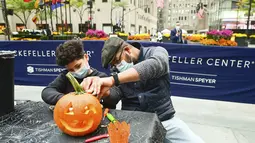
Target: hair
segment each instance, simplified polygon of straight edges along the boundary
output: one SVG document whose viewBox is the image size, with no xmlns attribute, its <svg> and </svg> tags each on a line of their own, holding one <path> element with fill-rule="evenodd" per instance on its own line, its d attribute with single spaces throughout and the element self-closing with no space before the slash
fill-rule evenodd
<svg viewBox="0 0 255 143">
<path fill-rule="evenodd" d="M 76 60 L 82 59 L 84 56 L 84 52 L 85 54 L 83 47 L 83 43 L 79 40 L 71 40 L 67 41 L 63 44 L 61 44 L 57 47 L 56 52 L 56 63 L 60 66 L 65 66 L 72 62 Z"/>
</svg>

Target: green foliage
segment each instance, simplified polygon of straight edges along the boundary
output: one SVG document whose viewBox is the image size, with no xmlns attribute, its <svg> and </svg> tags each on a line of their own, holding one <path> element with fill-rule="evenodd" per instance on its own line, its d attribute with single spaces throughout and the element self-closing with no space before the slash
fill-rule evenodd
<svg viewBox="0 0 255 143">
<path fill-rule="evenodd" d="M 87 0 L 70 0 L 70 5 L 75 8 L 80 8 L 87 4 Z"/>
<path fill-rule="evenodd" d="M 125 0 L 124 1 L 118 2 L 113 2 L 113 8 L 117 8 L 120 7 L 124 8 L 128 7 L 128 2 Z"/>
<path fill-rule="evenodd" d="M 24 0 L 6 0 L 6 4 L 8 9 L 12 9 L 15 10 L 13 11 L 17 13 L 22 12 L 20 13 L 31 11 L 35 9 L 34 7 L 36 0 L 31 0 L 31 2 L 24 2 Z"/>
<path fill-rule="evenodd" d="M 32 11 L 35 10 L 34 5 L 36 1 L 37 0 L 31 0 L 31 2 L 24 2 L 24 0 L 6 0 L 6 5 L 8 9 L 13 9 L 14 15 L 18 17 L 25 26 L 26 27 L 28 19 L 33 13 Z"/>
<path fill-rule="evenodd" d="M 82 23 L 84 12 L 85 14 L 85 10 L 87 9 L 86 5 L 87 7 L 87 0 L 70 0 L 70 5 L 78 14 L 80 19 L 80 23 Z"/>
<path fill-rule="evenodd" d="M 239 9 L 237 10 L 242 11 L 244 11 L 246 15 L 248 13 L 249 7 L 249 1 L 251 0 L 239 0 L 237 4 L 237 5 Z M 251 9 L 251 13 L 255 13 L 255 0 L 252 0 Z"/>
</svg>

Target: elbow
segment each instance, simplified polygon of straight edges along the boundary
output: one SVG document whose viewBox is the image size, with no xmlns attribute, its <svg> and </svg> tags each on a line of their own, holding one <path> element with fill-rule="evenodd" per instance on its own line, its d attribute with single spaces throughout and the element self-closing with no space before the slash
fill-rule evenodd
<svg viewBox="0 0 255 143">
<path fill-rule="evenodd" d="M 52 102 L 49 102 L 46 91 L 45 90 L 44 88 L 43 91 L 41 93 L 41 97 L 44 102 L 48 104 L 52 105 L 54 105 L 50 103 Z"/>
<path fill-rule="evenodd" d="M 44 102 L 50 105 L 54 105 L 57 103 L 55 101 L 51 99 L 51 97 L 48 93 L 47 89 L 43 89 L 42 94 L 41 92 L 41 97 Z"/>
</svg>

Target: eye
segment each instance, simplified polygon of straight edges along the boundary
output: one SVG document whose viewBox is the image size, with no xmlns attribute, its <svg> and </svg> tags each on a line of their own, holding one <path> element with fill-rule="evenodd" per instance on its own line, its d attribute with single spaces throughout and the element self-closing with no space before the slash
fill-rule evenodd
<svg viewBox="0 0 255 143">
<path fill-rule="evenodd" d="M 89 105 L 85 106 L 83 111 L 81 112 L 87 115 L 88 114 L 91 112 L 93 112 L 93 114 L 96 114 L 97 113 L 96 108 L 92 105 Z"/>
<path fill-rule="evenodd" d="M 73 106 L 71 102 L 70 102 L 66 108 L 65 114 L 72 115 L 74 115 L 73 108 Z"/>
<path fill-rule="evenodd" d="M 77 64 L 76 66 L 75 64 L 75 69 L 79 70 L 81 66 L 81 64 Z"/>
</svg>

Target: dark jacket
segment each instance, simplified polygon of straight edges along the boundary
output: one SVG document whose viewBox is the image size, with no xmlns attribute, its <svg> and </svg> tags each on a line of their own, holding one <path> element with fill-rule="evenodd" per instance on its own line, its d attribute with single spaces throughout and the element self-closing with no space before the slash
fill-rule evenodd
<svg viewBox="0 0 255 143">
<path fill-rule="evenodd" d="M 54 105 L 56 104 L 58 100 L 66 94 L 72 92 L 74 92 L 74 89 L 72 85 L 66 76 L 66 75 L 68 72 L 69 71 L 65 70 L 61 73 L 60 73 L 58 77 L 45 88 L 43 90 L 41 94 L 41 96 L 44 102 L 48 103 L 46 104 Z M 86 77 L 92 76 L 107 77 L 107 74 L 100 72 L 95 69 L 91 69 L 94 71 L 89 75 Z M 108 103 L 106 100 L 103 104 L 105 108 L 106 107 L 114 109 L 116 108 L 116 105 L 114 104 Z M 76 78 L 79 83 L 80 83 L 84 80 L 82 79 L 78 79 Z"/>
<path fill-rule="evenodd" d="M 171 30 L 170 38 L 173 44 L 174 43 L 183 43 L 182 38 L 182 31 L 180 28 L 180 31 L 179 29 L 180 33 L 179 37 L 177 36 L 176 35 L 177 31 L 175 27 L 173 30 Z M 179 41 L 179 38 L 180 38 L 181 41 Z"/>
<path fill-rule="evenodd" d="M 111 90 L 111 93 L 107 100 L 111 100 L 113 103 L 117 104 L 120 99 L 122 102 L 122 109 L 125 110 L 141 111 L 148 112 L 156 113 L 161 121 L 167 120 L 173 117 L 175 113 L 175 111 L 171 100 L 170 83 L 169 60 L 167 51 L 161 47 L 154 47 L 144 48 L 139 44 L 134 45 L 140 49 L 139 61 L 134 66 L 140 76 L 140 81 L 136 82 L 121 84 L 119 87 L 120 90 Z"/>
</svg>

